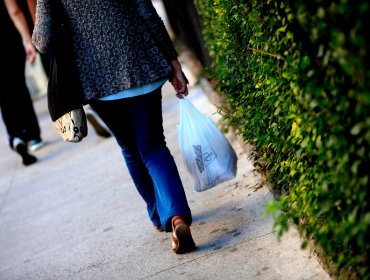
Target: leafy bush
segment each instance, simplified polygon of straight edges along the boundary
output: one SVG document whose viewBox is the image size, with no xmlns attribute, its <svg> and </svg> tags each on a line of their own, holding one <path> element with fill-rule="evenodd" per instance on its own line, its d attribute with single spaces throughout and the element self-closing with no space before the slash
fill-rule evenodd
<svg viewBox="0 0 370 280">
<path fill-rule="evenodd" d="M 369 87 L 370 79 L 369 36 L 365 35 L 365 29 L 370 26 L 370 3 L 365 0 L 359 0 L 354 4 L 347 0 L 333 2 L 320 0 L 304 1 L 281 1 L 195 0 L 202 20 L 204 33 L 208 51 L 213 61 L 207 72 L 212 80 L 216 80 L 218 90 L 222 92 L 231 112 L 225 116 L 244 138 L 255 147 L 255 162 L 263 162 L 269 173 L 269 178 L 276 192 L 280 194 L 279 199 L 268 208 L 275 214 L 275 221 L 282 235 L 290 219 L 297 223 L 307 243 L 311 238 L 337 267 L 336 274 L 341 278 L 361 277 L 361 279 L 370 279 L 370 269 L 367 264 L 370 246 L 366 239 L 370 234 L 369 174 L 370 136 L 370 98 Z"/>
</svg>

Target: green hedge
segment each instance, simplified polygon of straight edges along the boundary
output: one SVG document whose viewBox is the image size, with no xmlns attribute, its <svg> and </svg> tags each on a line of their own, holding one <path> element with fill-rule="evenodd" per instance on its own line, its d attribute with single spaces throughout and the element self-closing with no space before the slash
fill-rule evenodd
<svg viewBox="0 0 370 280">
<path fill-rule="evenodd" d="M 352 3 L 348 0 L 332 1 L 275 1 L 195 0 L 202 20 L 204 33 L 208 51 L 213 61 L 212 65 L 207 71 L 211 79 L 217 81 L 218 90 L 222 92 L 231 112 L 225 116 L 245 140 L 255 147 L 254 155 L 257 162 L 264 162 L 263 168 L 269 170 L 269 180 L 280 195 L 278 200 L 269 206 L 282 235 L 290 220 L 297 222 L 306 242 L 313 240 L 336 266 L 336 275 L 344 279 L 352 278 L 370 279 L 370 269 L 367 263 L 370 250 L 370 246 L 366 239 L 370 234 L 369 172 L 370 114 L 370 98 L 369 87 L 370 79 L 369 36 L 365 35 L 365 29 L 370 27 L 370 3 L 366 0 L 360 0 Z"/>
</svg>

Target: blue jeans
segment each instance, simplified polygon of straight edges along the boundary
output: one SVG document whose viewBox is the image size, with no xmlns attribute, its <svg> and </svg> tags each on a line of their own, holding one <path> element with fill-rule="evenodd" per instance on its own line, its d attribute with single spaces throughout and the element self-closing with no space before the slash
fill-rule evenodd
<svg viewBox="0 0 370 280">
<path fill-rule="evenodd" d="M 115 137 L 122 150 L 129 172 L 138 191 L 147 204 L 147 210 L 150 218 L 155 226 L 161 226 L 167 231 L 171 231 L 171 217 L 175 215 L 179 215 L 183 216 L 189 225 L 191 222 L 191 213 L 177 168 L 174 160 L 169 150 L 166 145 L 163 128 L 161 87 L 159 89 L 151 93 L 136 97 L 122 99 L 111 101 L 99 101 L 95 100 L 89 103 L 105 123 Z"/>
</svg>

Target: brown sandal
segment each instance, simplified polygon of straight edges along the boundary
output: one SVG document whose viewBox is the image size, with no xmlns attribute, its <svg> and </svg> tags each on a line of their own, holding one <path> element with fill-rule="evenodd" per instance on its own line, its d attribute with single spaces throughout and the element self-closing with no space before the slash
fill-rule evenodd
<svg viewBox="0 0 370 280">
<path fill-rule="evenodd" d="M 190 228 L 185 222 L 183 217 L 179 216 L 176 216 L 172 217 L 172 247 L 173 251 L 177 254 L 183 254 L 194 250 L 195 248 L 196 247 L 191 234 Z M 180 222 L 175 225 L 175 222 L 180 220 L 183 222 Z"/>
<path fill-rule="evenodd" d="M 164 228 L 163 230 L 162 226 L 155 226 L 155 229 L 159 232 L 164 232 Z"/>
</svg>

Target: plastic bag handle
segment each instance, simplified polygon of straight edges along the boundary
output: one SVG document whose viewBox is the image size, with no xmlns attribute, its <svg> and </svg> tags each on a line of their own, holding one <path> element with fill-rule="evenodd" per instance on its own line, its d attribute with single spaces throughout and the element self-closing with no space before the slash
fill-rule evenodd
<svg viewBox="0 0 370 280">
<path fill-rule="evenodd" d="M 180 104 L 180 123 L 184 118 L 184 114 L 186 113 L 191 116 L 202 118 L 203 116 L 203 114 L 197 110 L 197 108 L 192 104 L 188 98 L 184 96 L 185 97 L 179 100 Z"/>
</svg>

